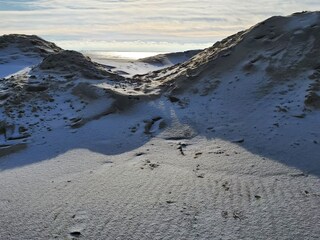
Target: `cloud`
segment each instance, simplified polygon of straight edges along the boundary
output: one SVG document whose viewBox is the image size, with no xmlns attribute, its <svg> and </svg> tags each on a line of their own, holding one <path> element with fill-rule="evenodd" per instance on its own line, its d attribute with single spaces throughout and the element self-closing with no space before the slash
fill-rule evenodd
<svg viewBox="0 0 320 240">
<path fill-rule="evenodd" d="M 0 12 L 2 21 L 0 23 L 0 34 L 17 33 L 36 34 L 53 41 L 71 41 L 75 43 L 88 42 L 130 42 L 134 43 L 141 42 L 159 42 L 159 47 L 162 48 L 161 42 L 184 44 L 197 44 L 201 45 L 216 41 L 248 27 L 273 15 L 285 15 L 304 10 L 315 10 L 320 8 L 320 2 L 311 0 L 262 0 L 258 1 L 250 0 L 243 2 L 235 0 L 186 0 L 182 1 L 174 0 L 89 0 L 6 0 L 0 0 Z M 157 45 L 151 44 L 155 49 Z"/>
</svg>

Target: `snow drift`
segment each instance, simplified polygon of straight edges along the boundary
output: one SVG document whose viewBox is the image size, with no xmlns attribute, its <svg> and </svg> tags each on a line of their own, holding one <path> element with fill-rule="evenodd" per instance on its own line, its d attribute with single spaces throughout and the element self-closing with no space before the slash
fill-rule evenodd
<svg viewBox="0 0 320 240">
<path fill-rule="evenodd" d="M 34 36 L 9 36 L 1 49 L 0 111 L 0 238 L 11 239 L 267 239 L 319 239 L 320 130 L 319 125 L 320 67 L 320 12 L 304 12 L 286 17 L 273 17 L 247 30 L 233 35 L 194 55 L 181 53 L 155 57 L 134 62 L 119 62 L 104 60 L 97 63 L 77 52 L 63 50 Z M 20 49 L 16 43 L 21 41 L 29 47 Z"/>
<path fill-rule="evenodd" d="M 202 131 L 214 124 L 216 129 L 221 123 L 216 122 L 215 112 L 220 104 L 225 106 L 220 110 L 226 112 L 228 117 L 235 118 L 242 122 L 253 124 L 264 114 L 260 127 L 266 125 L 266 121 L 272 121 L 272 126 L 279 128 L 278 124 L 290 126 L 292 118 L 301 119 L 309 115 L 313 118 L 318 117 L 320 78 L 320 63 L 317 57 L 320 53 L 320 12 L 294 14 L 288 17 L 273 17 L 245 31 L 240 32 L 221 41 L 199 53 L 195 51 L 171 54 L 171 58 L 177 57 L 177 61 L 183 57 L 190 60 L 167 68 L 130 78 L 115 73 L 106 65 L 96 63 L 76 51 L 65 51 L 52 44 L 34 36 L 15 35 L 3 36 L 1 41 L 5 49 L 14 46 L 36 52 L 45 53 L 42 61 L 25 72 L 3 79 L 1 97 L 4 118 L 7 125 L 26 128 L 30 132 L 25 136 L 30 136 L 37 127 L 32 123 L 42 119 L 38 124 L 51 130 L 47 123 L 61 121 L 68 125 L 74 126 L 74 119 L 78 125 L 108 114 L 127 110 L 137 104 L 147 104 L 151 101 L 162 101 L 163 98 L 168 99 L 171 104 L 180 106 L 182 110 L 177 116 L 182 118 L 185 126 L 189 126 L 192 136 L 206 134 Z M 206 113 L 199 122 L 189 121 L 190 115 L 187 110 Z M 161 59 L 170 59 L 170 55 L 140 60 L 154 63 Z M 176 138 L 175 134 L 165 130 L 162 134 Z M 173 120 L 164 112 L 163 116 L 169 124 Z M 234 119 L 229 119 L 225 122 L 233 123 Z"/>
</svg>

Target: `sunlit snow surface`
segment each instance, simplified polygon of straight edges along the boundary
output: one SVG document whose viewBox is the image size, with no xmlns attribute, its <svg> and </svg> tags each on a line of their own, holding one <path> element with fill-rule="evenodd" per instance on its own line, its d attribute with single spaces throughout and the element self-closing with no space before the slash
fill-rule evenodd
<svg viewBox="0 0 320 240">
<path fill-rule="evenodd" d="M 83 51 L 84 54 L 91 55 L 95 55 L 95 58 L 106 59 L 118 59 L 135 60 L 148 57 L 154 56 L 160 54 L 167 53 L 165 52 L 112 52 L 94 51 Z"/>
</svg>

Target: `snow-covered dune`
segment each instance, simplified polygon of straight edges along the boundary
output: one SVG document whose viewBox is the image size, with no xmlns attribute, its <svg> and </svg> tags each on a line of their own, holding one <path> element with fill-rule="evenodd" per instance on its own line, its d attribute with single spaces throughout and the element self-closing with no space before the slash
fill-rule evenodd
<svg viewBox="0 0 320 240">
<path fill-rule="evenodd" d="M 6 35 L 1 37 L 3 59 L 8 59 L 0 66 L 7 71 L 2 72 L 5 77 L 1 81 L 1 90 L 0 95 L 2 110 L 2 119 L 1 124 L 4 135 L 0 143 L 3 145 L 2 154 L 10 153 L 9 149 L 20 149 L 21 144 L 26 144 L 41 128 L 47 131 L 64 126 L 79 127 L 90 121 L 112 113 L 128 109 L 134 104 L 145 99 L 151 99 L 159 96 L 157 89 L 150 93 L 141 88 L 140 81 L 133 80 L 109 65 L 98 63 L 78 52 L 74 51 L 64 50 L 51 43 L 34 36 L 20 35 Z M 171 55 L 170 60 L 179 62 L 191 57 L 192 53 L 176 53 Z M 146 73 L 151 70 L 141 61 L 133 63 L 139 68 L 139 72 Z M 157 69 L 173 65 L 173 62 L 156 67 Z M 16 59 L 11 59 L 14 53 L 20 63 L 16 66 Z M 8 69 L 11 74 L 6 77 Z M 133 70 L 132 75 L 137 71 Z M 127 62 L 121 64 L 131 64 Z"/>
<path fill-rule="evenodd" d="M 173 54 L 169 63 L 170 55 L 141 60 L 142 64 L 170 64 L 167 68 L 150 72 L 134 71 L 126 74 L 105 63 L 96 63 L 80 53 L 58 49 L 44 56 L 30 68 L 1 80 L 0 165 L 0 239 L 319 239 L 320 235 L 320 62 L 320 12 L 304 12 L 285 17 L 273 17 L 246 30 L 233 35 L 194 55 L 188 55 L 179 62 L 175 62 L 181 55 Z"/>
<path fill-rule="evenodd" d="M 162 93 L 184 108 L 177 115 L 180 121 L 184 121 L 194 129 L 198 129 L 196 135 L 204 135 L 210 138 L 222 138 L 229 141 L 233 138 L 241 138 L 247 135 L 249 142 L 247 146 L 251 151 L 268 156 L 287 164 L 306 168 L 310 171 L 319 173 L 319 163 L 320 155 L 319 144 L 320 70 L 320 12 L 300 13 L 287 17 L 273 17 L 247 30 L 236 34 L 215 44 L 184 63 L 136 77 L 142 81 L 144 88 L 150 91 L 161 89 Z M 311 153 L 307 162 L 300 159 L 307 153 Z M 207 126 L 215 133 L 206 133 Z"/>
<path fill-rule="evenodd" d="M 10 34 L 12 35 L 6 35 L 0 36 L 0 77 L 6 77 L 23 70 L 29 67 L 40 63 L 43 58 L 44 57 L 52 53 L 58 52 L 63 49 L 56 46 L 54 43 L 48 42 L 36 36 L 32 35 Z"/>
<path fill-rule="evenodd" d="M 202 51 L 200 50 L 188 50 L 190 51 L 180 52 L 170 53 L 164 54 L 160 54 L 150 57 L 139 59 L 140 62 L 143 62 L 148 63 L 152 65 L 159 66 L 165 66 L 169 67 L 178 64 L 183 63 L 187 61 L 200 52 Z"/>
<path fill-rule="evenodd" d="M 143 58 L 132 60 L 134 59 L 124 59 L 117 57 L 117 58 L 110 56 L 101 54 L 89 53 L 83 53 L 89 56 L 92 60 L 104 65 L 108 69 L 114 73 L 127 77 L 131 77 L 135 75 L 142 74 L 146 74 L 146 73 L 166 68 L 178 64 L 185 62 L 191 58 L 195 55 L 201 51 L 199 50 L 190 50 L 190 51 L 160 54 L 154 56 Z"/>
</svg>

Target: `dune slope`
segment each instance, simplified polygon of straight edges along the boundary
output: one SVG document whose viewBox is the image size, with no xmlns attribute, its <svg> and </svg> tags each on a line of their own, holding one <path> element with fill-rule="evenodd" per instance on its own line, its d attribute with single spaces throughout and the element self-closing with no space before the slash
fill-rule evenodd
<svg viewBox="0 0 320 240">
<path fill-rule="evenodd" d="M 163 69 L 130 77 L 112 70 L 105 64 L 98 64 L 78 53 L 59 50 L 23 72 L 1 80 L 2 121 L 0 125 L 1 148 L 0 169 L 0 239 L 205 239 L 320 239 L 320 201 L 320 130 L 319 125 L 320 67 L 320 12 L 304 12 L 285 17 L 274 17 L 216 43 L 183 62 Z"/>
</svg>

